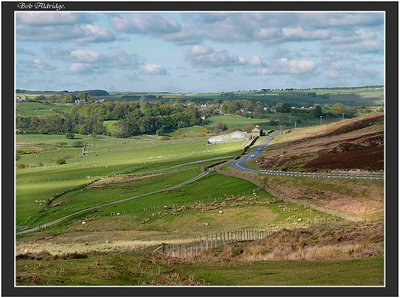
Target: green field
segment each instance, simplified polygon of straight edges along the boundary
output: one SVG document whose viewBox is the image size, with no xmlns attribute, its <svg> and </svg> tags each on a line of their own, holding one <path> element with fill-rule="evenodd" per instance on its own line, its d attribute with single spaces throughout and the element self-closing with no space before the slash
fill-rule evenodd
<svg viewBox="0 0 400 298">
<path fill-rule="evenodd" d="M 49 257 L 38 260 L 21 259 L 17 261 L 17 285 L 160 285 L 228 285 L 237 286 L 241 285 L 306 286 L 336 286 L 347 285 L 382 286 L 384 282 L 383 278 L 384 266 L 383 258 L 364 259 L 335 262 L 268 261 L 235 264 L 227 263 L 216 264 L 206 263 L 198 263 L 176 264 L 157 259 L 145 254 L 132 252 L 130 253 L 117 253 L 82 255 L 76 255 L 76 258 L 64 258 L 53 259 Z"/>
<path fill-rule="evenodd" d="M 225 114 L 226 115 L 214 116 L 208 119 L 210 122 L 209 126 L 215 125 L 221 123 L 226 124 L 228 128 L 237 127 L 248 125 L 260 125 L 264 123 L 268 123 L 270 121 L 266 119 L 247 118 L 242 116 L 237 115 Z"/>
<path fill-rule="evenodd" d="M 61 112 L 69 112 L 72 110 L 73 106 L 72 104 L 55 104 L 36 102 L 20 102 L 16 104 L 16 111 L 17 115 L 26 116 L 43 116 L 56 115 L 60 113 Z"/>
<path fill-rule="evenodd" d="M 226 124 L 228 128 L 240 128 L 244 129 L 249 130 L 255 126 L 255 125 L 259 125 L 262 129 L 266 130 L 275 129 L 280 129 L 281 125 L 271 125 L 269 121 L 276 121 L 282 124 L 282 129 L 290 129 L 295 127 L 295 121 L 296 123 L 296 127 L 303 127 L 311 125 L 316 125 L 320 124 L 320 118 L 312 117 L 305 113 L 292 114 L 288 113 L 269 113 L 264 119 L 250 118 L 243 117 L 243 116 L 227 114 L 219 116 L 214 116 L 207 119 L 211 123 L 207 126 L 212 126 L 221 123 Z M 327 118 L 323 120 L 324 124 L 339 121 L 342 119 L 334 118 Z"/>
<path fill-rule="evenodd" d="M 35 153 L 21 154 L 17 163 L 24 164 L 27 168 L 17 170 L 17 225 L 26 226 L 32 219 L 32 215 L 43 209 L 44 203 L 38 202 L 45 200 L 58 193 L 89 182 L 97 178 L 132 173 L 136 174 L 171 167 L 176 165 L 194 161 L 221 157 L 237 154 L 241 149 L 241 144 L 208 145 L 205 138 L 200 138 L 180 140 L 160 140 L 150 137 L 145 137 L 126 139 L 120 139 L 102 136 L 92 137 L 77 135 L 75 140 L 67 139 L 63 136 L 49 135 L 17 135 L 17 148 L 36 149 Z M 192 169 L 185 173 L 178 173 L 158 178 L 160 185 L 151 180 L 144 183 L 151 187 L 159 187 L 183 181 L 197 175 L 202 169 L 202 165 L 197 165 L 197 169 Z M 87 156 L 81 157 L 82 148 L 76 148 L 72 145 L 78 140 L 85 143 L 87 147 Z M 56 162 L 59 157 L 65 157 L 66 163 L 59 166 Z M 133 192 L 121 192 L 125 195 L 137 193 L 145 189 L 138 189 Z"/>
</svg>

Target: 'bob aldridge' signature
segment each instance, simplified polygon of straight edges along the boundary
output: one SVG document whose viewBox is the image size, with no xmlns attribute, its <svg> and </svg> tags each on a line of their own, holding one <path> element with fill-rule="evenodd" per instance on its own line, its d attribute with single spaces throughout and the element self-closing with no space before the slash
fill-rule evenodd
<svg viewBox="0 0 400 298">
<path fill-rule="evenodd" d="M 44 3 L 42 2 L 30 3 L 21 2 L 17 4 L 17 7 L 20 9 L 51 9 L 60 10 L 65 9 L 65 5 L 64 4 L 56 3 Z"/>
</svg>

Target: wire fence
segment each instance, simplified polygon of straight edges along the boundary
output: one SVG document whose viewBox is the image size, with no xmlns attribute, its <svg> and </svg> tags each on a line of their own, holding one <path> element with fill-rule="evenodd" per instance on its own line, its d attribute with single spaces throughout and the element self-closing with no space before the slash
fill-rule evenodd
<svg viewBox="0 0 400 298">
<path fill-rule="evenodd" d="M 218 247 L 227 244 L 232 243 L 236 243 L 242 241 L 248 241 L 259 240 L 264 239 L 273 233 L 273 231 L 257 230 L 249 230 L 240 230 L 230 231 L 224 232 L 201 236 L 199 240 L 192 242 L 184 244 L 173 244 L 163 243 L 152 252 L 158 252 L 168 256 L 180 258 L 189 258 L 194 257 L 200 254 L 206 250 Z"/>
</svg>

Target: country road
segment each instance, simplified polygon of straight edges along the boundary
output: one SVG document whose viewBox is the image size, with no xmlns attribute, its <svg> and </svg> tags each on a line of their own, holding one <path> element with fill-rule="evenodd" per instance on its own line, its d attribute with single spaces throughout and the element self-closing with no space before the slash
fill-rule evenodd
<svg viewBox="0 0 400 298">
<path fill-rule="evenodd" d="M 124 198 L 97 205 L 82 209 L 72 213 L 36 227 L 24 230 L 16 233 L 16 235 L 20 235 L 28 233 L 33 232 L 39 231 L 48 227 L 54 225 L 74 216 L 87 212 L 91 211 L 111 205 L 143 197 L 159 193 L 168 191 L 179 188 L 194 182 L 202 178 L 208 174 L 213 170 L 211 169 L 200 174 L 194 177 L 179 184 L 162 189 L 142 194 Z M 197 162 L 187 163 L 185 165 L 189 164 L 203 162 L 198 160 Z M 215 160 L 214 158 L 210 160 Z M 180 166 L 182 165 L 177 165 Z"/>
<path fill-rule="evenodd" d="M 301 172 L 279 171 L 257 169 L 249 167 L 247 163 L 252 160 L 259 156 L 264 150 L 269 143 L 273 140 L 273 137 L 268 136 L 264 142 L 260 145 L 254 148 L 251 152 L 247 154 L 241 159 L 230 162 L 230 165 L 240 170 L 255 173 L 267 175 L 286 176 L 308 177 L 315 178 L 321 178 L 344 179 L 359 179 L 380 180 L 384 179 L 384 174 L 374 173 L 362 174 L 345 172 L 339 173 L 328 173 L 306 172 Z"/>
</svg>

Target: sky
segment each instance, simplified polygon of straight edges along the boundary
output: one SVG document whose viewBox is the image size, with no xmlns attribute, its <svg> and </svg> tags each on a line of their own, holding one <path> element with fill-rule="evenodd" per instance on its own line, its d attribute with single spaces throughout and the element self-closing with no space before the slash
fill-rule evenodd
<svg viewBox="0 0 400 298">
<path fill-rule="evenodd" d="M 16 85 L 17 89 L 40 90 L 75 90 L 103 89 L 108 91 L 159 92 L 212 92 L 285 88 L 345 87 L 384 84 L 384 13 L 377 12 L 365 13 L 288 12 L 284 13 L 245 12 L 179 13 L 172 12 L 148 13 L 128 12 L 114 13 L 84 12 L 16 12 Z"/>
</svg>

